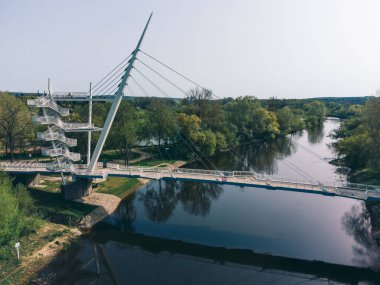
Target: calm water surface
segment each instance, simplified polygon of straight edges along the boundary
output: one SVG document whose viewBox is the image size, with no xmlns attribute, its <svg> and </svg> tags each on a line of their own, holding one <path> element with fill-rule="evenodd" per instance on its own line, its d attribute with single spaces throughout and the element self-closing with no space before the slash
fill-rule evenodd
<svg viewBox="0 0 380 285">
<path fill-rule="evenodd" d="M 106 222 L 80 241 L 41 272 L 41 276 L 49 276 L 58 284 L 173 284 L 291 284 L 296 283 L 325 284 L 330 280 L 341 283 L 369 280 L 375 284 L 378 277 L 373 271 L 380 269 L 380 252 L 371 235 L 371 225 L 366 206 L 363 202 L 351 199 L 285 191 L 201 183 L 166 181 L 153 181 L 123 201 L 115 213 Z M 288 166 L 294 164 L 315 179 L 323 180 L 346 179 L 342 174 L 337 174 L 335 167 L 325 162 L 335 156 L 328 134 L 339 125 L 339 121 L 327 119 L 324 128 L 281 139 L 266 146 L 246 146 L 236 151 L 221 155 L 208 163 L 221 169 L 236 170 L 253 170 L 264 173 L 304 178 L 304 172 Z M 195 164 L 188 167 L 201 167 Z"/>
</svg>

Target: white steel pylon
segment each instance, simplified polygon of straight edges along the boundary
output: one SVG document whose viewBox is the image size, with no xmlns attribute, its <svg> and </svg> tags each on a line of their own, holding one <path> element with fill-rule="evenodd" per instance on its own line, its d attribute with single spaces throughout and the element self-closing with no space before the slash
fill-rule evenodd
<svg viewBox="0 0 380 285">
<path fill-rule="evenodd" d="M 150 21 L 153 13 L 151 13 L 134 51 L 133 50 L 132 55 L 126 68 L 120 84 L 119 83 L 118 89 L 113 99 L 111 107 L 104 124 L 103 128 L 91 159 L 87 169 L 88 173 L 92 173 L 96 167 L 101 152 L 103 148 L 104 144 L 109 132 L 122 99 L 124 94 L 123 94 L 125 86 L 126 86 L 132 69 L 138 53 L 142 42 Z"/>
<path fill-rule="evenodd" d="M 126 86 L 132 69 L 153 13 L 151 13 L 135 49 L 132 53 L 117 90 L 113 96 L 105 95 L 98 95 L 94 97 L 91 91 L 91 84 L 89 93 L 83 92 L 63 92 L 51 93 L 49 81 L 49 92 L 41 97 L 27 101 L 27 105 L 42 108 L 43 116 L 33 116 L 32 121 L 36 123 L 48 126 L 47 132 L 37 133 L 37 138 L 41 140 L 52 142 L 52 147 L 43 149 L 42 154 L 48 156 L 57 158 L 55 163 L 51 165 L 50 169 L 54 171 L 69 172 L 76 174 L 76 169 L 72 163 L 76 161 L 80 161 L 80 154 L 68 151 L 70 147 L 76 146 L 77 142 L 76 139 L 66 137 L 65 132 L 88 132 L 87 173 L 92 174 L 97 165 L 99 157 L 107 137 L 124 94 L 124 89 Z M 70 114 L 69 109 L 60 107 L 55 101 L 89 101 L 89 123 L 71 123 L 61 119 Z M 97 128 L 91 123 L 92 111 L 92 101 L 106 101 L 112 97 L 112 104 L 104 124 L 103 128 Z M 89 162 L 90 155 L 91 131 L 102 131 L 90 161 Z"/>
<path fill-rule="evenodd" d="M 90 123 L 74 123 L 64 122 L 63 117 L 69 116 L 70 112 L 68 108 L 63 108 L 58 105 L 53 98 L 50 88 L 50 81 L 49 79 L 48 89 L 48 93 L 36 99 L 27 100 L 27 105 L 29 106 L 42 108 L 42 116 L 37 115 L 32 117 L 32 121 L 35 123 L 47 125 L 47 131 L 37 133 L 37 139 L 39 139 L 47 142 L 51 142 L 52 147 L 42 149 L 42 154 L 51 157 L 56 157 L 55 163 L 51 164 L 49 168 L 51 170 L 63 173 L 64 172 L 70 172 L 74 174 L 75 170 L 73 166 L 73 162 L 80 161 L 81 157 L 79 153 L 70 152 L 69 148 L 77 145 L 77 141 L 78 140 L 66 137 L 66 132 L 80 132 L 99 131 L 102 129 L 94 127 L 94 125 Z M 64 184 L 63 174 L 62 179 Z"/>
</svg>

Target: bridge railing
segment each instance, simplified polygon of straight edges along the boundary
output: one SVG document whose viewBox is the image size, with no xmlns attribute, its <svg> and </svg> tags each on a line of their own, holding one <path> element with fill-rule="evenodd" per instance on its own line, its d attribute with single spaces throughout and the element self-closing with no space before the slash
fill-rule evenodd
<svg viewBox="0 0 380 285">
<path fill-rule="evenodd" d="M 128 172 L 141 172 L 163 174 L 176 175 L 186 174 L 215 177 L 218 181 L 218 177 L 224 177 L 234 182 L 239 182 L 239 178 L 246 182 L 247 179 L 253 182 L 257 181 L 261 181 L 267 185 L 308 189 L 324 190 L 329 191 L 333 190 L 336 192 L 346 192 L 355 193 L 352 195 L 364 195 L 368 192 L 376 193 L 380 195 L 380 186 L 351 183 L 336 181 L 323 181 L 325 182 L 286 177 L 258 174 L 251 171 L 230 171 L 208 170 L 199 169 L 177 168 L 173 169 L 166 167 L 136 166 L 128 166 L 111 163 L 107 163 L 107 169 L 113 169 Z M 61 163 L 59 167 L 56 163 L 42 163 L 24 162 L 0 162 L 0 169 L 43 169 L 57 171 L 66 167 L 79 173 L 87 172 L 87 165 L 85 164 L 65 165 Z M 104 169 L 103 162 L 98 162 L 98 169 Z M 361 194 L 354 194 L 356 193 L 363 193 Z"/>
<path fill-rule="evenodd" d="M 63 108 L 51 100 L 50 99 L 42 98 L 38 98 L 36 99 L 31 99 L 27 100 L 27 104 L 30 106 L 43 107 L 48 107 L 65 116 L 69 115 L 70 113 L 68 108 Z"/>
<path fill-rule="evenodd" d="M 86 92 L 54 92 L 52 95 L 53 98 L 68 98 L 83 97 L 89 97 L 89 94 Z"/>
<path fill-rule="evenodd" d="M 32 121 L 35 123 L 46 124 L 53 124 L 59 127 L 59 128 L 73 130 L 85 129 L 89 129 L 94 128 L 94 124 L 84 123 L 67 123 L 56 117 L 50 116 L 40 116 L 36 115 L 32 117 Z"/>
</svg>

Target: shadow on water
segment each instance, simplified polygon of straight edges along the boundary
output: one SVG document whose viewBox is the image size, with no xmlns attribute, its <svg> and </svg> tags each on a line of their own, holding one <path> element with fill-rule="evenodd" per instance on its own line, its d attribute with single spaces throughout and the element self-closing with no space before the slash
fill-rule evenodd
<svg viewBox="0 0 380 285">
<path fill-rule="evenodd" d="M 47 284 L 212 284 L 259 284 L 277 282 L 281 284 L 309 283 L 314 284 L 328 284 L 332 281 L 348 284 L 357 284 L 362 281 L 372 282 L 376 284 L 380 277 L 380 273 L 368 268 L 364 268 L 291 258 L 253 252 L 249 250 L 220 248 L 161 238 L 151 237 L 129 232 L 122 232 L 116 228 L 105 224 L 99 224 L 94 232 L 75 243 L 65 252 L 61 254 L 46 268 L 40 272 L 38 277 L 30 284 L 40 284 L 45 280 L 51 280 Z"/>
<path fill-rule="evenodd" d="M 363 202 L 361 205 L 353 205 L 349 211 L 345 213 L 342 219 L 342 224 L 347 234 L 351 236 L 355 239 L 356 243 L 352 248 L 354 253 L 357 264 L 362 264 L 362 266 L 372 267 L 377 266 L 377 269 L 380 269 L 380 249 L 378 245 L 374 239 L 371 233 L 371 218 L 369 213 Z"/>
</svg>

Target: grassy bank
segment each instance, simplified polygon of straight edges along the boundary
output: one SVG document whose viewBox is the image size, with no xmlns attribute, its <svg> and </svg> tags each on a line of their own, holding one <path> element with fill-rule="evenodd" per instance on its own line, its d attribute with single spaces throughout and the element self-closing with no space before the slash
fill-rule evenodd
<svg viewBox="0 0 380 285">
<path fill-rule="evenodd" d="M 162 164 L 173 164 L 179 160 L 170 160 L 154 159 L 150 159 L 148 160 L 140 161 L 140 162 L 133 164 L 130 165 L 139 166 L 158 166 Z"/>
<path fill-rule="evenodd" d="M 20 241 L 20 262 L 17 261 L 16 252 L 13 252 L 13 258 L 6 260 L 1 260 L 0 265 L 0 285 L 26 284 L 35 273 L 43 268 L 56 253 L 67 248 L 71 240 L 77 238 L 80 234 L 79 232 L 64 226 L 48 222 L 45 222 L 37 232 L 23 237 Z"/>
<path fill-rule="evenodd" d="M 143 185 L 142 184 L 142 183 L 137 180 L 139 179 L 134 178 L 112 177 L 108 177 L 106 181 L 99 183 L 96 189 L 96 192 L 101 193 L 114 195 L 120 198 L 123 198 Z"/>
<path fill-rule="evenodd" d="M 74 201 L 70 201 L 64 200 L 59 192 L 51 192 L 45 189 L 29 188 L 29 192 L 33 200 L 33 204 L 36 210 L 43 219 L 51 222 L 71 226 L 76 225 L 77 222 L 83 217 L 88 214 L 96 208 L 96 206 L 85 204 L 79 203 Z"/>
</svg>

